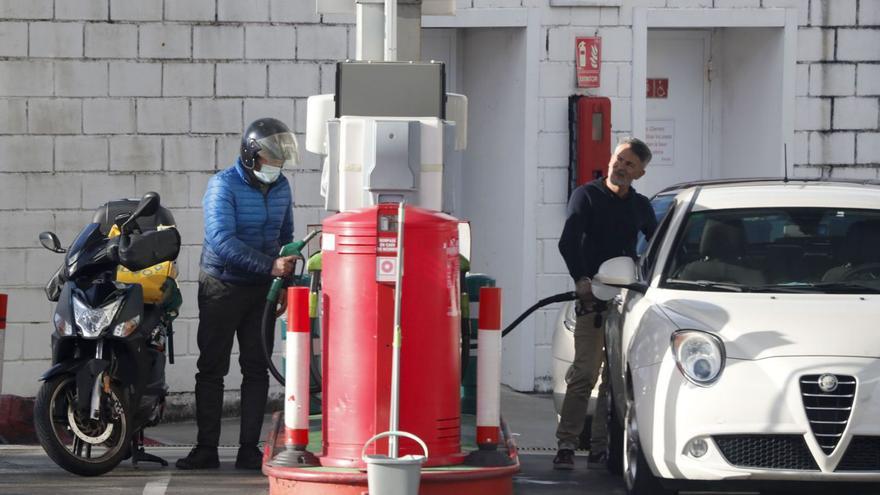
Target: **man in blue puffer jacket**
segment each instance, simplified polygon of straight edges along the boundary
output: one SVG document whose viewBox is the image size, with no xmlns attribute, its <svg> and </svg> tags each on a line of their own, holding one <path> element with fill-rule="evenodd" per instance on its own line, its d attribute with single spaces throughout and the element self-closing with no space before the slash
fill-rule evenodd
<svg viewBox="0 0 880 495">
<path fill-rule="evenodd" d="M 200 354 L 197 364 L 195 395 L 198 431 L 197 446 L 176 464 L 179 469 L 206 469 L 219 467 L 217 449 L 219 442 L 224 385 L 223 380 L 229 369 L 233 339 L 237 333 L 240 354 L 239 361 L 242 373 L 240 446 L 235 466 L 240 469 L 261 469 L 262 453 L 257 449 L 269 385 L 267 367 L 261 344 L 261 318 L 272 277 L 289 275 L 293 270 L 294 256 L 278 257 L 281 246 L 292 241 L 293 230 L 292 211 L 293 201 L 289 182 L 280 172 L 285 165 L 295 165 L 298 158 L 296 140 L 285 124 L 271 117 L 254 121 L 243 134 L 240 157 L 232 166 L 218 173 L 209 181 L 203 200 L 205 235 L 200 264 L 198 299 L 199 307 L 199 324 L 197 338 Z"/>
</svg>

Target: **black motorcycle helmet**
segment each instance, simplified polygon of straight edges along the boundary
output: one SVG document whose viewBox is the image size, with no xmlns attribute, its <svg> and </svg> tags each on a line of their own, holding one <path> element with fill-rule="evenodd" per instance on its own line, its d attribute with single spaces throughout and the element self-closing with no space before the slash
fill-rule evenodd
<svg viewBox="0 0 880 495">
<path fill-rule="evenodd" d="M 282 121 L 272 118 L 261 118 L 251 123 L 242 135 L 240 154 L 242 163 L 249 175 L 253 175 L 257 161 L 258 155 L 269 161 L 280 164 L 282 168 L 287 165 L 293 166 L 297 164 L 299 159 L 297 142 L 295 136 Z"/>
</svg>

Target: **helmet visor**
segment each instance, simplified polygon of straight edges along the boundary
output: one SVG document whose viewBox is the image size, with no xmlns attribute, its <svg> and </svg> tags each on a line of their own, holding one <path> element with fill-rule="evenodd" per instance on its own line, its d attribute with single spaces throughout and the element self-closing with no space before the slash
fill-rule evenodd
<svg viewBox="0 0 880 495">
<path fill-rule="evenodd" d="M 295 135 L 289 131 L 276 134 L 256 140 L 260 148 L 257 154 L 263 159 L 266 164 L 278 167 L 283 167 L 288 165 L 292 167 L 299 163 L 299 158 L 297 141 Z"/>
</svg>

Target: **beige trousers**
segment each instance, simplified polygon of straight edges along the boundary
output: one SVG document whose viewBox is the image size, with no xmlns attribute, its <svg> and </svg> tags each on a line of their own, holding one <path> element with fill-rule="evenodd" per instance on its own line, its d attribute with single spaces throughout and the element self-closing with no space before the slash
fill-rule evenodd
<svg viewBox="0 0 880 495">
<path fill-rule="evenodd" d="M 584 427 L 590 395 L 602 371 L 603 379 L 599 389 L 598 401 L 591 421 L 591 452 L 605 452 L 607 441 L 606 411 L 607 407 L 606 393 L 607 383 L 603 365 L 605 360 L 604 343 L 604 322 L 607 311 L 600 312 L 601 320 L 597 326 L 597 313 L 589 313 L 581 315 L 582 311 L 578 308 L 574 336 L 575 356 L 567 377 L 567 391 L 563 402 L 556 434 L 559 449 L 577 449 L 579 442 L 579 437 Z"/>
</svg>

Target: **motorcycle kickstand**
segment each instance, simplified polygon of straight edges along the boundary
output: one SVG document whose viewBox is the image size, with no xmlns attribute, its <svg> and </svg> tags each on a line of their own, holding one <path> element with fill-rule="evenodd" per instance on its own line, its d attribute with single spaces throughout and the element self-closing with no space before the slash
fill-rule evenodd
<svg viewBox="0 0 880 495">
<path fill-rule="evenodd" d="M 137 468 L 139 462 L 153 462 L 161 464 L 162 467 L 167 467 L 169 463 L 162 458 L 152 454 L 146 453 L 144 447 L 144 434 L 143 430 L 139 430 L 135 435 L 131 442 L 132 458 L 132 463 L 133 467 Z"/>
</svg>

